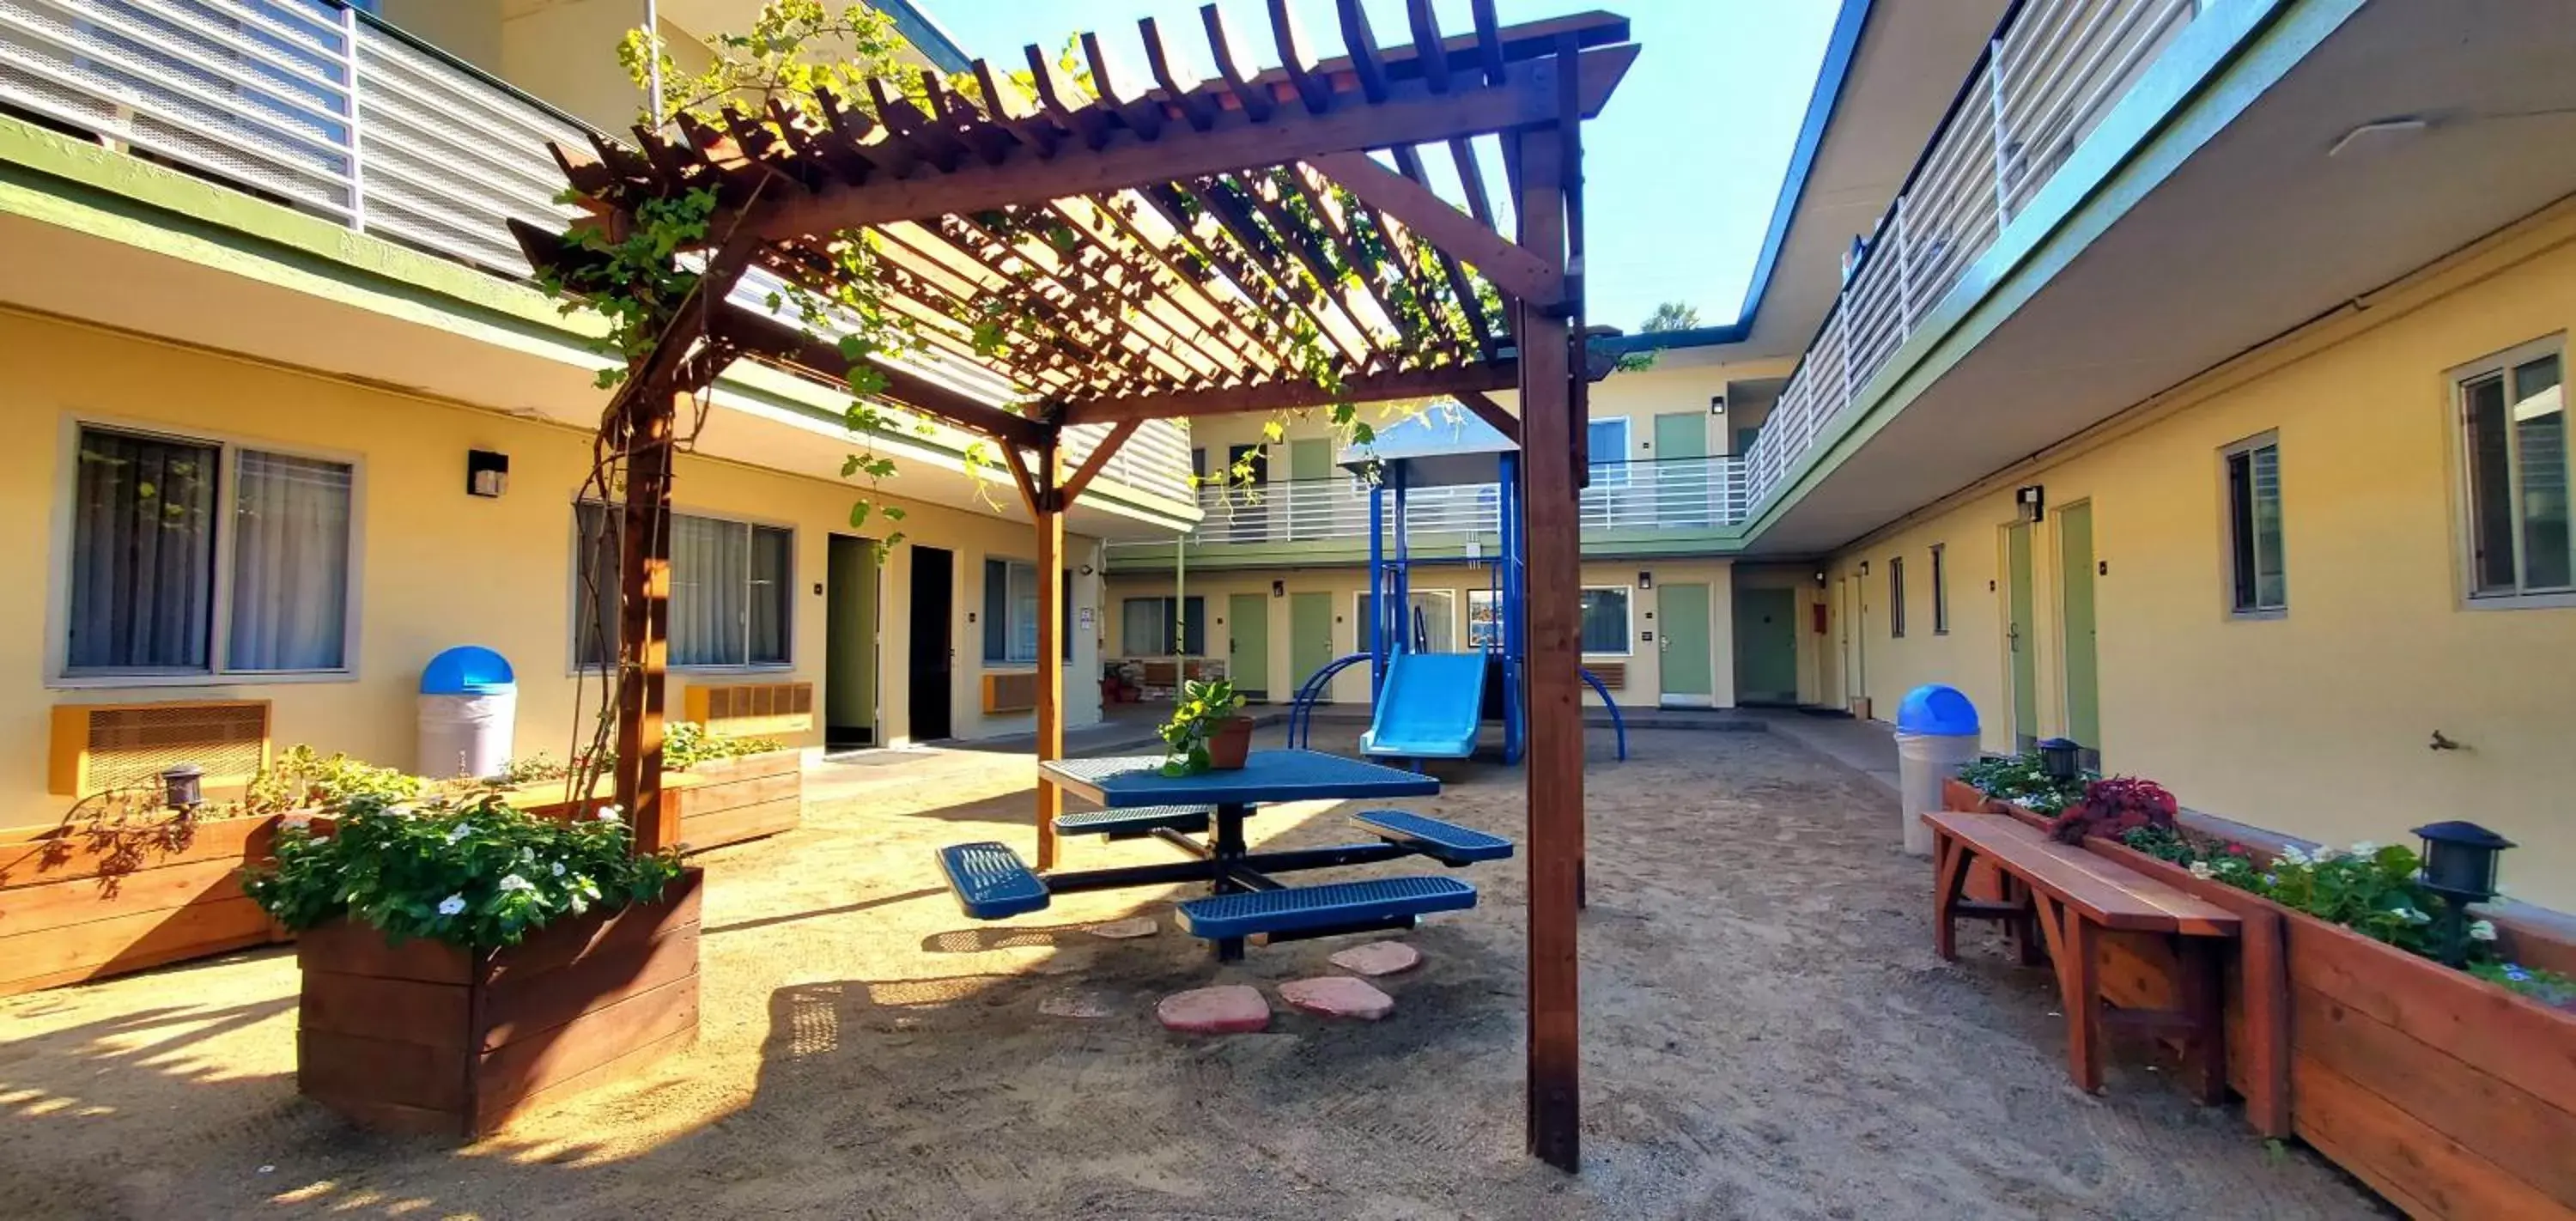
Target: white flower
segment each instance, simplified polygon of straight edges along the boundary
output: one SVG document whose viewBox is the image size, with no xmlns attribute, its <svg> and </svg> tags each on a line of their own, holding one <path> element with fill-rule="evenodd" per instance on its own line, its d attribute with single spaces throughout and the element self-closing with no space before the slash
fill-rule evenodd
<svg viewBox="0 0 2576 1221">
<path fill-rule="evenodd" d="M 2297 845 L 2293 844 L 2284 847 L 2279 854 L 2279 859 L 2282 863 L 2292 865 L 2307 865 L 2313 863 L 2313 859 Z"/>
<path fill-rule="evenodd" d="M 442 916 L 453 916 L 461 913 L 465 910 L 466 902 L 460 894 L 454 894 L 438 903 L 437 912 Z"/>
<path fill-rule="evenodd" d="M 2391 909 L 2392 913 L 2411 924 L 2430 923 L 2430 916 L 2408 905 L 2400 905 Z"/>
<path fill-rule="evenodd" d="M 611 822 L 618 821 L 622 816 L 622 809 L 613 803 L 600 806 L 594 815 L 597 820 L 603 822 Z"/>
<path fill-rule="evenodd" d="M 499 891 L 505 893 L 534 890 L 535 884 L 513 872 L 501 879 L 497 885 Z"/>
<path fill-rule="evenodd" d="M 453 827 L 447 837 L 448 844 L 455 844 L 472 833 L 472 826 L 467 823 L 460 823 Z"/>
<path fill-rule="evenodd" d="M 2490 920 L 2481 919 L 2472 922 L 2468 927 L 2467 934 L 2471 940 L 2486 942 L 2496 941 L 2498 935 L 2497 930 Z"/>
<path fill-rule="evenodd" d="M 2324 864 L 2337 859 L 2340 854 L 2337 850 L 2329 846 L 2320 846 L 2314 853 L 2306 858 L 2310 862 L 2317 864 Z"/>
<path fill-rule="evenodd" d="M 2189 872 L 2196 878 L 2206 880 L 2214 878 L 2214 871 L 2210 865 L 2203 861 L 2193 861 L 2188 865 Z"/>
<path fill-rule="evenodd" d="M 564 863 L 560 861 L 552 862 L 551 869 L 552 876 L 561 877 L 565 875 L 566 871 L 566 867 Z"/>
<path fill-rule="evenodd" d="M 523 846 L 520 855 L 520 859 L 524 861 L 534 861 L 533 846 Z"/>
<path fill-rule="evenodd" d="M 2373 856 L 2379 851 L 2379 845 L 2372 841 L 2365 840 L 2356 843 L 2350 848 L 2350 853 L 2357 857 L 2368 857 Z"/>
</svg>

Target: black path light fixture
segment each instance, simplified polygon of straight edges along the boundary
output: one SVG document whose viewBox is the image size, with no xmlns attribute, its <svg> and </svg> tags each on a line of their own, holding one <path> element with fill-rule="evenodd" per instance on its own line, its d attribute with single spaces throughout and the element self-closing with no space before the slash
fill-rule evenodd
<svg viewBox="0 0 2576 1221">
<path fill-rule="evenodd" d="M 2455 968 L 2464 964 L 2467 956 L 2468 906 L 2492 899 L 2497 893 L 2498 859 L 2503 851 L 2517 845 L 2500 835 L 2477 824 L 2456 820 L 2433 823 L 2413 829 L 2422 842 L 2424 864 L 2420 878 L 2425 887 L 2444 898 L 2442 945 L 2444 961 Z"/>
<path fill-rule="evenodd" d="M 202 802 L 202 768 L 192 763 L 181 763 L 160 773 L 163 789 L 164 804 L 167 808 L 192 813 Z"/>
<path fill-rule="evenodd" d="M 2053 737 L 2037 743 L 2044 773 L 2053 780 L 2069 782 L 2079 778 L 2081 747 L 2075 740 L 2063 737 Z"/>
</svg>

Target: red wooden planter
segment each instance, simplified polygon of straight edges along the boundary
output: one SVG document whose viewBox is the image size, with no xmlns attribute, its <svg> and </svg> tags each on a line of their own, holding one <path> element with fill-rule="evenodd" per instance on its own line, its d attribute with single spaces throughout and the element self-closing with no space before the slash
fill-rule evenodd
<svg viewBox="0 0 2576 1221">
<path fill-rule="evenodd" d="M 792 749 L 702 763 L 686 771 L 664 773 L 664 799 L 679 807 L 679 842 L 684 852 L 692 853 L 789 831 L 800 824 L 803 799 L 802 753 Z M 563 800 L 564 784 L 558 781 L 523 786 L 504 795 L 511 804 L 543 817 L 570 817 L 580 804 Z M 605 800 L 609 784 L 604 778 L 598 791 Z"/>
<path fill-rule="evenodd" d="M 242 891 L 236 874 L 243 866 L 267 858 L 277 828 L 292 815 L 199 820 L 178 833 L 129 833 L 112 841 L 93 837 L 75 822 L 0 830 L 0 996 L 99 978 L 284 939 L 286 935 Z"/>
<path fill-rule="evenodd" d="M 2411 1214 L 2425 1219 L 2576 1217 L 2576 1015 L 2544 1006 L 2490 983 L 2097 837 L 2089 848 L 2247 916 L 2249 933 L 2229 999 L 2231 1082 L 2246 1096 L 2249 1121 L 2273 1135 L 2275 1115 L 2294 1133 Z M 2279 962 L 2251 935 L 2257 912 L 2279 930 Z"/>
<path fill-rule="evenodd" d="M 691 867 L 654 903 L 561 921 L 539 930 L 518 946 L 479 955 L 438 942 L 414 940 L 396 946 L 371 927 L 339 921 L 305 932 L 297 955 L 303 974 L 298 1037 L 298 1090 L 370 1128 L 481 1137 L 526 1111 L 627 1076 L 694 1043 L 698 1027 L 700 871 Z"/>
</svg>

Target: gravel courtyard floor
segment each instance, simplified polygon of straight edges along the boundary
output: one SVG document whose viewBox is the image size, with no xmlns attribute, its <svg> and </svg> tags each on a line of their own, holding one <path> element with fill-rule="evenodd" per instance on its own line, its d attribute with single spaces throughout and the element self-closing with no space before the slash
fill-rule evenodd
<svg viewBox="0 0 2576 1221">
<path fill-rule="evenodd" d="M 1027 757 L 974 751 L 887 752 L 821 773 L 800 831 L 706 855 L 703 1033 L 697 1050 L 470 1147 L 361 1133 L 294 1094 L 295 972 L 291 951 L 263 951 L 0 1003 L 0 1215 L 53 1216 L 920 1217 L 2373 1217 L 2383 1206 L 2312 1154 L 2255 1141 L 2231 1111 L 2197 1109 L 2127 1048 L 2099 1099 L 2068 1086 L 2053 988 L 1976 936 L 1957 967 L 1931 954 L 1928 865 L 1899 853 L 1892 798 L 1861 776 L 1769 733 L 1641 731 L 1622 764 L 1595 730 L 1590 775 L 1590 908 L 1583 920 L 1586 1171 L 1570 1180 L 1522 1154 L 1522 872 L 1519 860 L 1468 870 L 1484 903 L 1407 935 L 1426 963 L 1381 982 L 1397 1009 L 1379 1024 L 1331 1024 L 1275 1002 L 1277 983 L 1326 971 L 1335 940 L 1252 949 L 1247 963 L 1221 967 L 1169 922 L 1170 891 L 1070 896 L 1046 911 L 995 925 L 965 920 L 938 880 L 931 849 L 962 840 L 1027 836 Z M 1168 1034 L 1151 1017 L 1158 997 L 1211 983 L 1254 983 L 1275 998 L 1269 1032 L 1199 1040 Z M 1444 769 L 1445 793 L 1414 808 L 1518 839 L 1524 814 L 1519 772 L 1480 762 Z M 1319 844 L 1352 838 L 1328 806 L 1266 809 L 1250 823 L 1255 844 Z M 1069 867 L 1169 859 L 1164 845 L 1068 840 Z M 1158 919 L 1155 936 L 1105 940 L 1087 926 L 1137 914 Z M 1327 724 L 1317 745 L 1348 751 L 1356 731 Z"/>
</svg>

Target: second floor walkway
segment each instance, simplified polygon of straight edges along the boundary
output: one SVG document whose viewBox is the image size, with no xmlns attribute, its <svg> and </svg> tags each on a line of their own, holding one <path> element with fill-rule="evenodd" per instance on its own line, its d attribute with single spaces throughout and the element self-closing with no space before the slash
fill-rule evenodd
<svg viewBox="0 0 2576 1221">
<path fill-rule="evenodd" d="M 1231 566 L 1365 562 L 1369 541 L 1371 488 L 1354 476 L 1201 487 L 1197 496 L 1204 516 L 1197 529 L 1179 541 L 1131 541 L 1110 544 L 1112 560 L 1122 570 L 1168 567 L 1183 552 L 1189 565 Z M 1578 512 L 1588 552 L 1651 554 L 1718 548 L 1746 515 L 1744 467 L 1737 458 L 1720 456 L 1593 464 Z M 1491 555 L 1501 534 L 1499 487 L 1489 484 L 1412 489 L 1406 493 L 1407 542 L 1414 554 L 1435 556 Z M 1394 493 L 1383 492 L 1388 546 L 1393 546 Z"/>
</svg>

